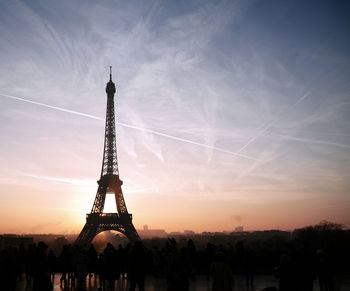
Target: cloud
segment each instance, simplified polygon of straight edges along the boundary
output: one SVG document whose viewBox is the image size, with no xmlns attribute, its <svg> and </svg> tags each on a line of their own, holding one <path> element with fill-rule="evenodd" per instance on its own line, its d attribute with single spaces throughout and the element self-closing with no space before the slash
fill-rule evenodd
<svg viewBox="0 0 350 291">
<path fill-rule="evenodd" d="M 115 99 L 117 128 L 118 160 L 126 187 L 140 191 L 140 195 L 130 196 L 130 202 L 140 213 L 147 200 L 147 192 L 156 192 L 165 200 L 170 196 L 198 202 L 195 213 L 200 216 L 216 205 L 205 205 L 206 199 L 227 201 L 219 211 L 229 217 L 233 206 L 241 207 L 245 200 L 261 205 L 266 204 L 261 192 L 270 190 L 271 196 L 282 203 L 302 192 L 306 196 L 321 190 L 346 196 L 349 189 L 344 173 L 350 172 L 348 153 L 350 104 L 348 98 L 349 52 L 344 25 L 329 21 L 330 17 L 310 18 L 298 12 L 311 8 L 306 4 L 266 4 L 263 9 L 253 1 L 190 1 L 185 3 L 168 1 L 124 2 L 58 1 L 49 5 L 46 1 L 0 2 L 0 51 L 0 87 L 2 92 L 0 117 L 1 147 L 0 164 L 2 165 L 0 190 L 4 193 L 11 190 L 12 202 L 20 196 L 26 183 L 36 189 L 27 196 L 35 195 L 46 179 L 46 188 L 68 201 L 75 199 L 66 190 L 71 184 L 78 193 L 85 178 L 98 176 L 103 150 L 103 119 L 106 107 L 105 84 L 108 79 L 108 67 L 112 64 L 117 91 Z M 16 171 L 33 175 L 16 184 Z M 0 201 L 4 208 L 9 205 L 9 199 L 2 195 Z M 317 15 L 333 15 L 332 8 Z M 326 41 L 327 35 L 332 35 L 337 41 Z M 325 27 L 332 34 L 319 34 Z M 193 215 L 185 212 L 184 218 Z"/>
<path fill-rule="evenodd" d="M 128 124 L 121 122 L 116 122 L 117 125 L 120 125 L 125 127 L 134 129 L 139 130 L 143 132 L 149 133 L 168 138 L 178 141 L 183 142 L 203 147 L 224 153 L 231 154 L 231 155 L 240 157 L 253 160 L 259 160 L 252 157 L 223 149 L 213 146 L 201 143 L 196 142 L 178 137 L 159 132 L 150 129 L 144 128 L 137 126 Z M 2 96 L 29 103 L 41 106 L 60 111 L 77 115 L 97 120 L 104 121 L 105 119 L 88 114 L 83 113 L 55 106 L 53 106 L 34 101 L 5 94 L 0 94 Z M 163 158 L 159 152 L 160 151 L 153 151 L 151 147 L 148 147 L 158 158 L 164 162 Z"/>
<path fill-rule="evenodd" d="M 44 233 L 50 232 L 52 229 L 62 225 L 62 222 L 60 221 L 56 222 L 52 222 L 40 224 L 35 225 L 30 228 L 30 232 L 33 233 L 43 232 Z"/>
<path fill-rule="evenodd" d="M 244 218 L 240 215 L 232 215 L 231 218 L 232 219 L 239 223 L 241 223 L 243 219 Z"/>
</svg>

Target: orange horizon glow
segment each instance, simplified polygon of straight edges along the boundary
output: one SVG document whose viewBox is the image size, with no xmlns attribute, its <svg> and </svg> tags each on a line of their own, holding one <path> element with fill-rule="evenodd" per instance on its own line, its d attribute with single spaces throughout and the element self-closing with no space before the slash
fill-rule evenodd
<svg viewBox="0 0 350 291">
<path fill-rule="evenodd" d="M 327 1 L 320 5 L 304 1 L 237 1 L 176 1 L 142 1 L 142 5 L 131 1 L 81 1 L 3 1 L 0 6 L 0 233 L 45 233 L 78 234 L 85 223 L 86 213 L 90 213 L 95 197 L 101 171 L 107 98 L 105 90 L 109 77 L 109 66 L 113 65 L 113 81 L 116 87 L 115 104 L 117 156 L 125 203 L 136 228 L 163 229 L 167 232 L 190 230 L 200 233 L 230 231 L 241 225 L 246 230 L 290 230 L 316 224 L 324 220 L 350 226 L 350 103 L 349 92 L 350 58 L 349 19 L 343 2 Z M 114 197 L 107 196 L 105 212 L 115 211 Z"/>
<path fill-rule="evenodd" d="M 226 213 L 222 211 L 217 212 L 213 209 L 205 211 L 203 210 L 196 216 L 192 216 L 190 221 L 186 215 L 181 215 L 183 210 L 176 209 L 175 198 L 166 199 L 162 199 L 158 197 L 158 202 L 171 205 L 175 205 L 173 209 L 153 207 L 151 202 L 140 205 L 137 200 L 133 197 L 128 205 L 130 213 L 133 213 L 133 221 L 136 229 L 143 229 L 143 225 L 148 225 L 149 229 L 164 229 L 167 233 L 187 230 L 191 230 L 197 233 L 210 232 L 233 231 L 235 227 L 244 226 L 244 231 L 267 230 L 284 230 L 288 231 L 316 224 L 323 220 L 344 224 L 342 220 L 335 220 L 331 213 L 327 216 L 325 212 L 319 213 L 311 211 L 307 206 L 295 213 L 294 217 L 289 216 L 284 220 L 276 221 L 276 217 L 281 217 L 287 209 L 281 208 L 272 213 L 269 208 L 262 207 L 258 207 L 255 214 L 251 212 L 253 207 L 246 208 L 241 215 L 231 215 L 231 217 L 227 217 Z M 3 211 L 0 215 L 0 219 L 3 223 L 0 226 L 0 233 L 7 234 L 79 234 L 85 222 L 85 215 L 90 212 L 92 203 L 90 203 L 94 195 L 90 195 L 89 199 L 82 206 L 79 201 L 70 208 L 55 209 L 56 213 L 55 217 L 50 215 L 51 209 L 44 210 L 39 207 L 36 209 L 24 209 L 18 207 L 16 212 L 8 211 Z M 115 200 L 114 195 L 107 194 L 105 209 L 104 213 L 116 213 Z M 344 209 L 344 213 L 338 213 L 339 216 L 343 215 L 345 220 L 348 214 Z M 151 213 L 145 214 L 144 209 L 152 209 Z M 132 211 L 138 208 L 142 209 L 139 213 Z M 203 226 L 203 214 L 207 219 Z M 289 203 L 285 208 L 292 207 Z M 125 197 L 127 204 L 129 196 Z M 190 202 L 195 206 L 195 201 Z M 308 216 L 308 221 L 304 218 Z M 6 227 L 3 225 L 6 221 Z M 347 223 L 344 227 L 348 227 Z"/>
</svg>

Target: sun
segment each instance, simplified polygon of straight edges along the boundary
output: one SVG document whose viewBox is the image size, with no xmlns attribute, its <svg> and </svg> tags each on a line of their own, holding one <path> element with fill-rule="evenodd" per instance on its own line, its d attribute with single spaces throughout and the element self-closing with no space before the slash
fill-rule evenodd
<svg viewBox="0 0 350 291">
<path fill-rule="evenodd" d="M 103 212 L 106 213 L 117 213 L 116 203 L 115 196 L 114 194 L 106 194 L 104 210 Z"/>
</svg>

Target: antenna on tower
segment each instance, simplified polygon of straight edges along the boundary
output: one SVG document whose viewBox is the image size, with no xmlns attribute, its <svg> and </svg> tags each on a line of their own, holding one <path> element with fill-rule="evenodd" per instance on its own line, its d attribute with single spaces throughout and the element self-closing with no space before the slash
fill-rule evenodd
<svg viewBox="0 0 350 291">
<path fill-rule="evenodd" d="M 112 81 L 112 66 L 110 66 L 110 81 Z"/>
</svg>

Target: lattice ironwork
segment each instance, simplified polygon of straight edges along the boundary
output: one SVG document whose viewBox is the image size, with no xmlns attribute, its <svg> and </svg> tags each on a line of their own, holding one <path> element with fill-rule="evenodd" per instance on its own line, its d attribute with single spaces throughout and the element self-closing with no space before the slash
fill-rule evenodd
<svg viewBox="0 0 350 291">
<path fill-rule="evenodd" d="M 132 222 L 132 215 L 128 213 L 121 187 L 123 183 L 119 177 L 119 173 L 117 156 L 116 133 L 115 120 L 114 103 L 115 85 L 112 80 L 111 66 L 110 69 L 110 79 L 106 87 L 107 103 L 105 129 L 104 148 L 102 166 L 100 178 L 98 182 L 98 188 L 92 209 L 90 214 L 87 214 L 86 223 L 75 243 L 91 243 L 92 239 L 99 233 L 103 231 L 112 230 L 119 231 L 132 241 L 140 239 Z M 107 214 L 103 213 L 106 195 L 107 194 L 114 194 L 118 213 L 111 213 Z"/>
</svg>

